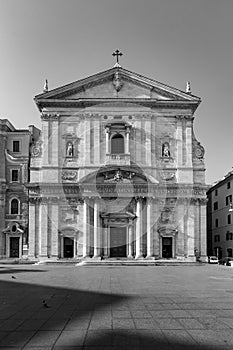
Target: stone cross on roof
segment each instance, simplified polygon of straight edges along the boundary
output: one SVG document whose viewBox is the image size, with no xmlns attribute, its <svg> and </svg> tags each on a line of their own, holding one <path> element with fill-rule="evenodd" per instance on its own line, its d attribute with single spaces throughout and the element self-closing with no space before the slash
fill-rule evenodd
<svg viewBox="0 0 233 350">
<path fill-rule="evenodd" d="M 115 57 L 116 56 L 117 61 L 115 65 L 116 66 L 120 66 L 119 61 L 119 57 L 124 55 L 117 49 L 112 55 Z"/>
</svg>

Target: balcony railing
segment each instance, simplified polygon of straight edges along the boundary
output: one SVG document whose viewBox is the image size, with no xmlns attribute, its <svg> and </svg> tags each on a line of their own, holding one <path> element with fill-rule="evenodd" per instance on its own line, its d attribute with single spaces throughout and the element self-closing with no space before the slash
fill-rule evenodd
<svg viewBox="0 0 233 350">
<path fill-rule="evenodd" d="M 108 165 L 130 165 L 130 154 L 106 154 L 106 159 L 105 164 Z"/>
</svg>

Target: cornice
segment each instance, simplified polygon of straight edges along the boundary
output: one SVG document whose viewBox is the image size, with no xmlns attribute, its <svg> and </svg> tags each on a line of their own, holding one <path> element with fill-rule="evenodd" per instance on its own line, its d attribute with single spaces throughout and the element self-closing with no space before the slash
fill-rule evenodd
<svg viewBox="0 0 233 350">
<path fill-rule="evenodd" d="M 120 104 L 123 106 L 128 103 L 134 104 L 135 105 L 139 105 L 151 108 L 156 108 L 160 107 L 165 108 L 186 108 L 188 107 L 195 111 L 200 102 L 198 101 L 178 100 L 174 101 L 174 100 L 170 101 L 166 100 L 163 101 L 155 99 L 149 98 L 81 98 L 79 99 L 40 99 L 37 104 L 40 111 L 45 107 L 70 108 L 84 108 L 101 105 L 106 103 L 111 104 Z M 56 118 L 56 115 L 50 116 L 47 114 L 42 114 L 41 118 L 45 119 L 52 118 Z"/>
</svg>

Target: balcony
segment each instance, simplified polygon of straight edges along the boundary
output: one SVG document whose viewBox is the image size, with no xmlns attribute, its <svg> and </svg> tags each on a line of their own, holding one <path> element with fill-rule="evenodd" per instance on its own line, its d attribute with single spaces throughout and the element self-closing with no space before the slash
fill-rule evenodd
<svg viewBox="0 0 233 350">
<path fill-rule="evenodd" d="M 117 165 L 119 166 L 130 165 L 130 154 L 106 154 L 106 158 L 105 165 Z"/>
</svg>

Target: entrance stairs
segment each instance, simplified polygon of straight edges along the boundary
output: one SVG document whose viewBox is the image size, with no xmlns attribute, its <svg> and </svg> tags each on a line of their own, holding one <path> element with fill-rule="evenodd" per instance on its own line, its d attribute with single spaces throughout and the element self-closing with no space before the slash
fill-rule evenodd
<svg viewBox="0 0 233 350">
<path fill-rule="evenodd" d="M 60 259 L 45 259 L 41 260 L 13 259 L 0 259 L 0 264 L 10 264 L 8 265 L 17 264 L 32 264 L 39 265 L 62 266 L 75 266 L 80 267 L 85 266 L 93 266 L 91 267 L 100 266 L 160 266 L 186 266 L 188 265 L 193 266 L 197 265 L 198 266 L 206 264 L 198 261 L 190 261 L 183 259 L 157 259 L 149 258 L 151 259 L 143 258 L 136 259 L 132 258 L 62 258 Z"/>
<path fill-rule="evenodd" d="M 202 263 L 198 261 L 192 262 L 192 261 L 173 259 L 150 259 L 142 258 L 138 259 L 122 258 L 107 258 L 103 259 L 97 258 L 84 258 L 75 266 L 130 266 L 183 266 L 188 265 L 192 266 L 196 265 L 200 266 Z"/>
</svg>

